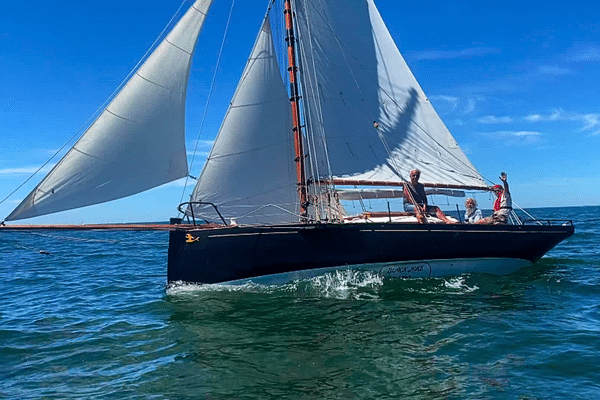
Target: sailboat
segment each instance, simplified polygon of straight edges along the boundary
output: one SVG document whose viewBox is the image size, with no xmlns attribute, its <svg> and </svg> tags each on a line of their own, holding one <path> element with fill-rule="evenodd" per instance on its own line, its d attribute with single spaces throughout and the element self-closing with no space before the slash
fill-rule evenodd
<svg viewBox="0 0 600 400">
<path fill-rule="evenodd" d="M 349 215 L 343 205 L 344 199 L 401 198 L 410 170 L 418 167 L 428 193 L 463 197 L 466 191 L 491 189 L 442 122 L 397 48 L 373 0 L 283 0 L 279 9 L 278 0 L 271 0 L 238 85 L 189 202 L 179 205 L 180 216 L 162 227 L 169 230 L 168 282 L 221 283 L 280 283 L 349 268 L 371 272 L 395 279 L 479 273 L 508 274 L 531 265 L 575 231 L 571 221 L 525 221 L 513 214 L 512 223 L 496 225 L 447 224 L 431 215 L 421 222 L 412 213 L 394 210 Z M 105 202 L 137 193 L 188 176 L 184 127 L 187 86 L 192 57 L 212 0 L 196 0 L 76 143 L 5 220 L 14 221 Z M 284 32 L 282 43 L 275 43 L 274 29 Z M 284 21 L 284 27 L 275 27 L 271 20 Z M 277 44 L 285 45 L 285 52 L 277 52 Z M 274 9 L 282 14 L 273 19 Z"/>
</svg>

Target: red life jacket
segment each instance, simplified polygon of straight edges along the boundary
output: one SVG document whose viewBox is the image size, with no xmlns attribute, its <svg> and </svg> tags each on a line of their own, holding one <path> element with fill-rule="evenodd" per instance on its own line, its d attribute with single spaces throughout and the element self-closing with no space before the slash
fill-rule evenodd
<svg viewBox="0 0 600 400">
<path fill-rule="evenodd" d="M 495 211 L 499 211 L 501 208 L 501 203 L 503 192 L 504 191 L 502 191 L 498 193 L 498 196 L 494 203 L 493 210 Z"/>
</svg>

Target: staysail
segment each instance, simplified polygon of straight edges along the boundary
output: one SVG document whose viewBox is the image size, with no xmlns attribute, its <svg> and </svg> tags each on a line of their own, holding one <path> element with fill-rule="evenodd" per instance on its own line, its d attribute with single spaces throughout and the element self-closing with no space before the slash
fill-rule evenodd
<svg viewBox="0 0 600 400">
<path fill-rule="evenodd" d="M 278 65 L 268 16 L 263 23 L 227 113 L 192 196 L 192 201 L 210 202 L 218 206 L 219 212 L 227 219 L 231 219 L 238 223 L 273 223 L 296 222 L 298 218 L 293 139 L 289 98 Z M 215 211 L 211 206 L 194 206 L 194 214 L 208 220 L 219 220 Z"/>
<path fill-rule="evenodd" d="M 32 192 L 27 196 L 6 219 L 11 220 L 23 219 L 100 203 L 132 195 L 180 178 L 188 174 L 185 144 L 185 104 L 189 72 L 193 52 L 207 12 L 213 0 L 197 0 L 135 73 L 85 133 Z"/>
<path fill-rule="evenodd" d="M 411 169 L 418 168 L 422 171 L 421 181 L 426 182 L 485 187 L 485 183 L 438 116 L 401 55 L 372 0 L 296 0 L 298 21 L 298 40 L 301 51 L 307 124 L 313 136 L 325 139 L 327 151 L 317 147 L 314 151 L 320 172 L 316 172 L 315 180 L 324 177 L 323 171 L 329 171 L 329 177 L 368 181 L 405 182 Z"/>
</svg>

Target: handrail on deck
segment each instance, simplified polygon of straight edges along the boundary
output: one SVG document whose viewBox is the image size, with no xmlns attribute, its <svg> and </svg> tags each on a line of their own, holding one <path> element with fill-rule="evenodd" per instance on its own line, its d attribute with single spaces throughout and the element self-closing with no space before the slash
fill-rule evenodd
<svg viewBox="0 0 600 400">
<path fill-rule="evenodd" d="M 573 226 L 573 221 L 571 220 L 548 219 L 543 220 L 531 219 L 521 219 L 523 225 L 532 224 L 544 225 L 553 226 Z"/>
<path fill-rule="evenodd" d="M 187 214 L 187 210 L 182 210 L 182 206 L 188 206 L 188 210 L 191 212 L 192 220 L 193 225 L 197 225 L 195 219 L 193 205 L 209 205 L 213 207 L 220 218 L 223 222 L 224 225 L 228 225 L 226 221 L 220 212 L 215 204 L 210 202 L 195 201 L 186 202 L 182 203 L 178 206 L 178 211 L 183 214 L 187 216 L 189 222 L 189 215 Z"/>
</svg>

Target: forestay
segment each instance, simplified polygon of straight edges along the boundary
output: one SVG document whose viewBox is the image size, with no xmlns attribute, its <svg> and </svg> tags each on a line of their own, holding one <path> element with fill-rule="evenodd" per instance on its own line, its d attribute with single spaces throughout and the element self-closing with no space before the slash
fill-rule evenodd
<svg viewBox="0 0 600 400">
<path fill-rule="evenodd" d="M 104 202 L 128 196 L 186 176 L 188 172 L 185 144 L 185 102 L 190 65 L 196 42 L 212 0 L 197 0 L 84 134 L 41 182 L 6 219 L 11 220 L 27 218 Z"/>
</svg>

